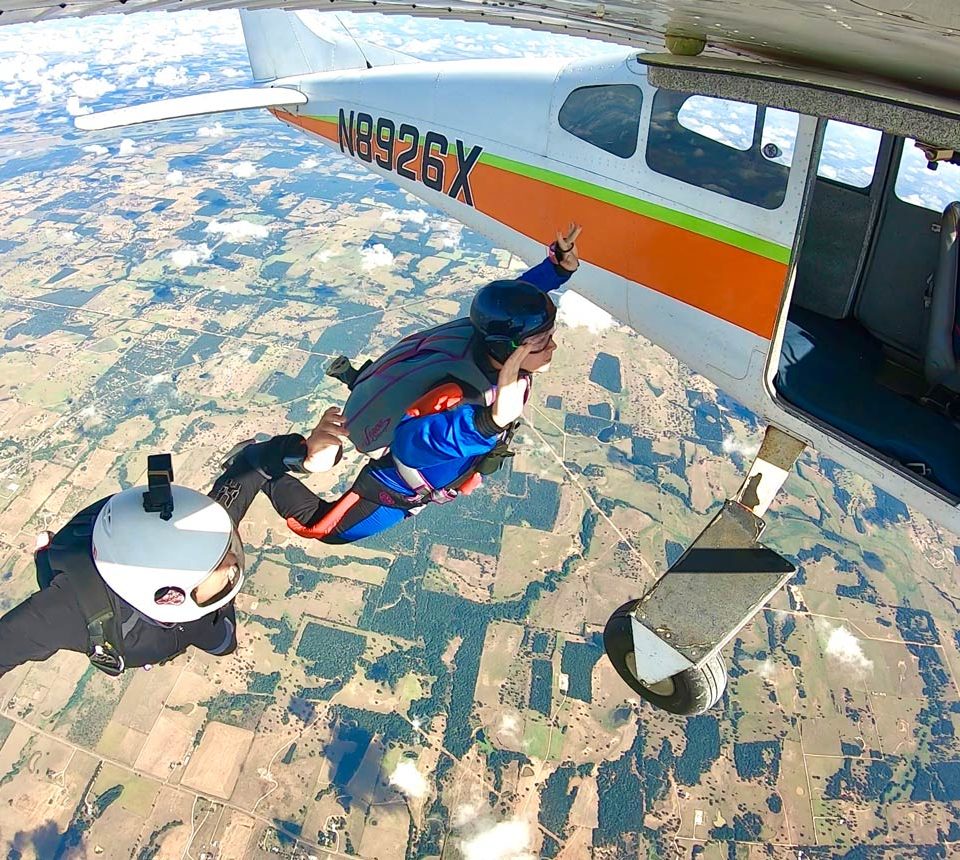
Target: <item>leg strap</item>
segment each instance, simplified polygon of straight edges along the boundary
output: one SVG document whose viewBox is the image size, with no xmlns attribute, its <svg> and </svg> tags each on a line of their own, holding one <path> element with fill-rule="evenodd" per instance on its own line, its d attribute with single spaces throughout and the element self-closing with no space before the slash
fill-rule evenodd
<svg viewBox="0 0 960 860">
<path fill-rule="evenodd" d="M 323 540 L 336 528 L 352 507 L 360 500 L 360 496 L 355 492 L 351 490 L 341 497 L 320 520 L 313 524 L 308 526 L 302 524 L 295 517 L 288 517 L 286 523 L 293 532 L 303 537 Z"/>
</svg>

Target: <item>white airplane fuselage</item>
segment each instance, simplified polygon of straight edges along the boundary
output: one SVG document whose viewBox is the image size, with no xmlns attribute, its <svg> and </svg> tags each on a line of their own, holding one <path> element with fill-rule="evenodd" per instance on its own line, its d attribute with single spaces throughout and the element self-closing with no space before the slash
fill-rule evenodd
<svg viewBox="0 0 960 860">
<path fill-rule="evenodd" d="M 306 106 L 272 110 L 277 118 L 304 130 L 530 262 L 538 260 L 557 227 L 575 219 L 585 226 L 579 245 L 583 262 L 574 289 L 708 378 L 764 421 L 791 433 L 954 530 L 960 530 L 960 515 L 948 498 L 919 485 L 856 442 L 825 431 L 777 397 L 773 386 L 790 290 L 793 258 L 812 160 L 817 120 L 793 114 L 795 135 L 784 148 L 788 156 L 776 205 L 748 202 L 651 168 L 647 158 L 656 91 L 633 49 L 594 60 L 494 60 L 420 63 L 325 73 L 276 80 L 274 85 L 298 88 L 308 97 Z M 573 133 L 561 124 L 561 111 L 575 91 L 611 85 L 636 88 L 639 107 L 636 142 L 612 141 L 622 152 L 611 152 L 584 138 L 595 133 L 589 128 Z"/>
</svg>

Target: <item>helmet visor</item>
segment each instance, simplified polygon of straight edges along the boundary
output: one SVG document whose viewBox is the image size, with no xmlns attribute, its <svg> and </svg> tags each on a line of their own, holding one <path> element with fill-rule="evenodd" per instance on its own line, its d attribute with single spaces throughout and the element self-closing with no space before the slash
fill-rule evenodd
<svg viewBox="0 0 960 860">
<path fill-rule="evenodd" d="M 218 564 L 205 579 L 196 586 L 191 593 L 191 597 L 199 607 L 204 608 L 223 600 L 237 585 L 244 575 L 245 559 L 242 542 L 235 527 L 227 548 Z"/>
</svg>

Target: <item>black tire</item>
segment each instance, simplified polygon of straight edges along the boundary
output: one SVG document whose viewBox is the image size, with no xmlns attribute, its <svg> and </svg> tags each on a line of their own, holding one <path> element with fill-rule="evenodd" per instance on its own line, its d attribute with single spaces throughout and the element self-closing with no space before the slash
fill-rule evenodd
<svg viewBox="0 0 960 860">
<path fill-rule="evenodd" d="M 722 654 L 718 653 L 705 662 L 702 666 L 689 669 L 653 686 L 645 686 L 636 676 L 630 615 L 640 600 L 632 600 L 620 607 L 610 618 L 605 626 L 603 638 L 605 651 L 612 664 L 622 679 L 635 693 L 655 707 L 670 713 L 689 716 L 704 713 L 720 700 L 726 687 L 727 676 Z"/>
</svg>

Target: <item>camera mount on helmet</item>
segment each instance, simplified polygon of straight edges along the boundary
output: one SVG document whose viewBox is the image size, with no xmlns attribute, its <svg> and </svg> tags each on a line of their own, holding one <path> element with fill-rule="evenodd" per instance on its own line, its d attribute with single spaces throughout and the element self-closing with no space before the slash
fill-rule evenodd
<svg viewBox="0 0 960 860">
<path fill-rule="evenodd" d="M 174 510 L 174 505 L 171 487 L 174 479 L 171 455 L 168 453 L 148 455 L 148 490 L 143 495 L 143 510 L 148 513 L 160 513 L 160 518 L 165 521 L 170 520 Z"/>
</svg>

